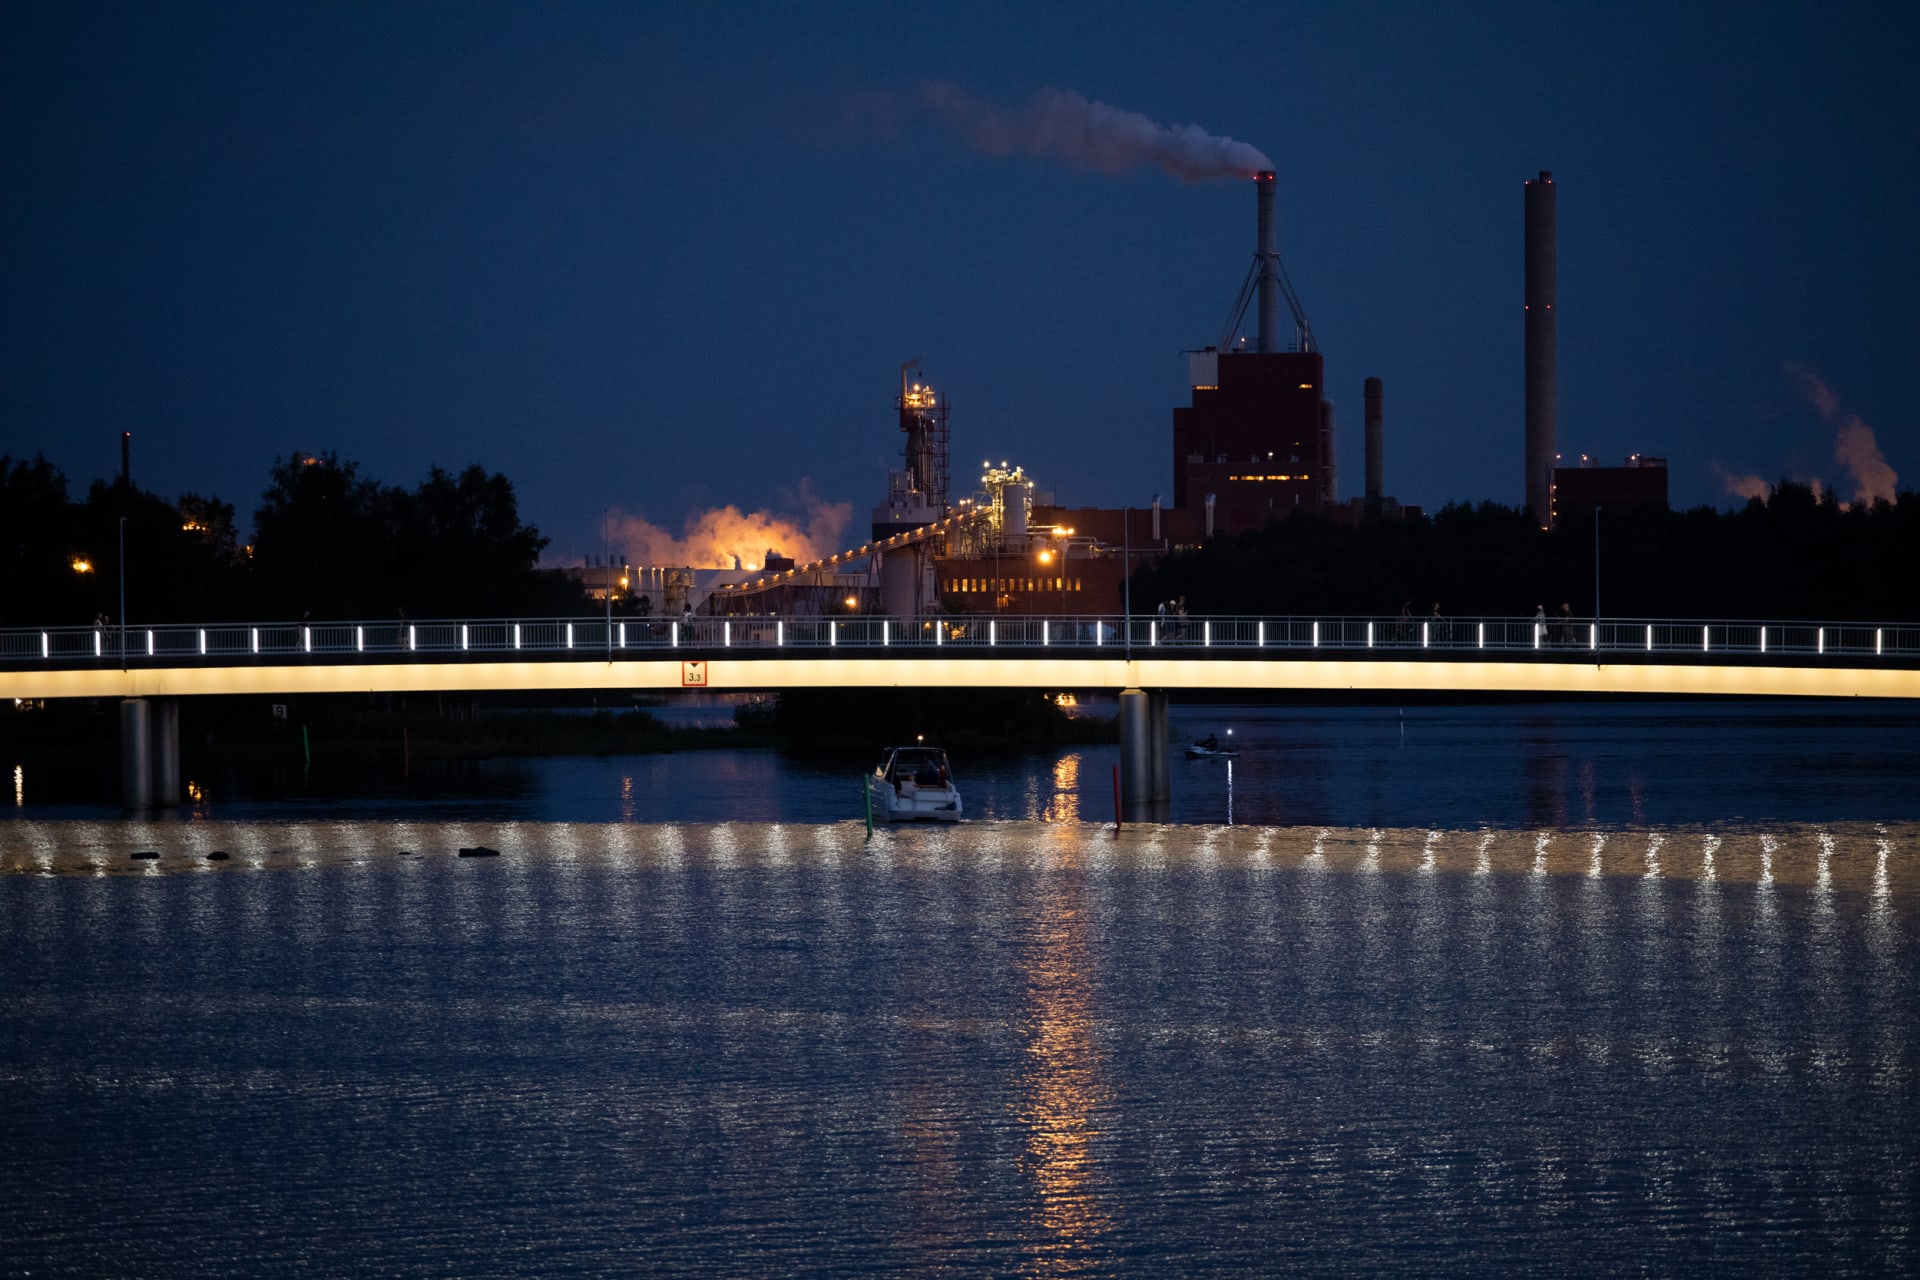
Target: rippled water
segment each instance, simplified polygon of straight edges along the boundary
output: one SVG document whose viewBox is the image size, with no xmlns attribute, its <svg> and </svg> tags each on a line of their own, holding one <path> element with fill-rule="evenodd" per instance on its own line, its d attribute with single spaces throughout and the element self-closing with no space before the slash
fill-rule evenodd
<svg viewBox="0 0 1920 1280">
<path fill-rule="evenodd" d="M 15 821 L 0 827 L 0 1242 L 8 1274 L 452 1276 L 847 1273 L 1130 1274 L 1452 1271 L 1913 1273 L 1916 1262 L 1916 824 L 1908 820 L 1634 824 L 1140 826 L 1114 831 L 1064 819 L 876 833 L 851 822 Z M 498 859 L 456 859 L 461 845 L 497 847 Z"/>
</svg>

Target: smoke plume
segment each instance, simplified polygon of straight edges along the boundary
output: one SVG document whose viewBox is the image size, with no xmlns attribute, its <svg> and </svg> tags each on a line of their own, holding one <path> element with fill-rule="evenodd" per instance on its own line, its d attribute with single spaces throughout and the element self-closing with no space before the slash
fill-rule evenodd
<svg viewBox="0 0 1920 1280">
<path fill-rule="evenodd" d="M 638 565 L 731 568 L 737 558 L 744 567 L 759 568 L 770 549 L 804 564 L 845 549 L 842 539 L 854 511 L 851 502 L 829 503 L 817 499 L 803 482 L 797 500 L 807 509 L 802 517 L 765 511 L 743 512 L 732 504 L 691 514 L 678 535 L 638 515 L 615 512 L 612 537 L 630 562 Z"/>
<path fill-rule="evenodd" d="M 1851 478 L 1856 488 L 1855 500 L 1864 503 L 1895 500 L 1898 477 L 1881 452 L 1872 428 L 1854 414 L 1843 413 L 1836 396 L 1817 373 L 1805 365 L 1789 361 L 1785 369 L 1795 379 L 1804 395 L 1836 433 L 1834 456 Z"/>
<path fill-rule="evenodd" d="M 947 82 L 931 82 L 921 85 L 922 101 L 976 148 L 997 158 L 1017 154 L 1060 161 L 1075 168 L 1118 174 L 1143 165 L 1154 165 L 1185 181 L 1250 177 L 1273 167 L 1272 160 L 1251 145 L 1209 133 L 1195 125 L 1161 125 L 1140 114 L 1088 99 L 1067 89 L 1042 88 L 1024 106 L 1009 108 L 986 102 Z"/>
<path fill-rule="evenodd" d="M 1726 493 L 1745 499 L 1759 499 L 1764 502 L 1768 499 L 1770 491 L 1769 484 L 1756 474 L 1737 475 L 1716 464 L 1714 469 L 1724 486 Z"/>
</svg>

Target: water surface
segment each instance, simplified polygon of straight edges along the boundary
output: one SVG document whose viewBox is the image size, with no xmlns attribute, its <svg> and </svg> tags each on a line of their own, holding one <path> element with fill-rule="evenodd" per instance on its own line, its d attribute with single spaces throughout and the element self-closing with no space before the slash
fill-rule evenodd
<svg viewBox="0 0 1920 1280">
<path fill-rule="evenodd" d="M 1891 821 L 1600 827 L 1257 826 L 991 822 L 874 835 L 855 824 L 343 820 L 15 821 L 1 833 L 0 1220 L 9 1274 L 488 1276 L 682 1274 L 1218 1274 L 1478 1270 L 1911 1274 L 1915 1264 L 1915 824 Z"/>
</svg>

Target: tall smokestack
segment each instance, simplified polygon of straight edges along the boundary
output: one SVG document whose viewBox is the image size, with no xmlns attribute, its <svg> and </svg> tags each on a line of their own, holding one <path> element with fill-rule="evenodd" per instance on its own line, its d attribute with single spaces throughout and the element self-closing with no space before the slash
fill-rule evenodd
<svg viewBox="0 0 1920 1280">
<path fill-rule="evenodd" d="M 1524 302 L 1525 502 L 1541 528 L 1549 527 L 1552 517 L 1551 486 L 1556 444 L 1557 337 L 1554 309 L 1556 297 L 1556 227 L 1555 194 L 1550 171 L 1541 171 L 1537 180 L 1526 181 L 1524 200 Z"/>
<path fill-rule="evenodd" d="M 1279 293 L 1278 282 L 1278 256 L 1274 206 L 1275 171 L 1265 170 L 1255 174 L 1257 205 L 1258 311 L 1257 351 L 1264 353 L 1276 350 Z"/>
<path fill-rule="evenodd" d="M 1383 383 L 1379 377 L 1368 377 L 1364 383 L 1365 500 L 1369 512 L 1377 514 L 1383 493 L 1383 460 L 1382 419 Z"/>
</svg>

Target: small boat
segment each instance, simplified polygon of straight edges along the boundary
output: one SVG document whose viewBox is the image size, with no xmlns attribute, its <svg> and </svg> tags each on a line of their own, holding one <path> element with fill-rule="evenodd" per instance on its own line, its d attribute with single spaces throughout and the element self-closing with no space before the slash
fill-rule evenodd
<svg viewBox="0 0 1920 1280">
<path fill-rule="evenodd" d="M 963 814 L 963 805 L 943 749 L 917 745 L 890 748 L 879 766 L 866 779 L 873 820 L 885 822 L 958 822 Z"/>
<path fill-rule="evenodd" d="M 1217 745 L 1204 741 L 1196 741 L 1185 747 L 1185 754 L 1188 759 L 1237 759 L 1237 752 L 1221 748 Z"/>
</svg>

